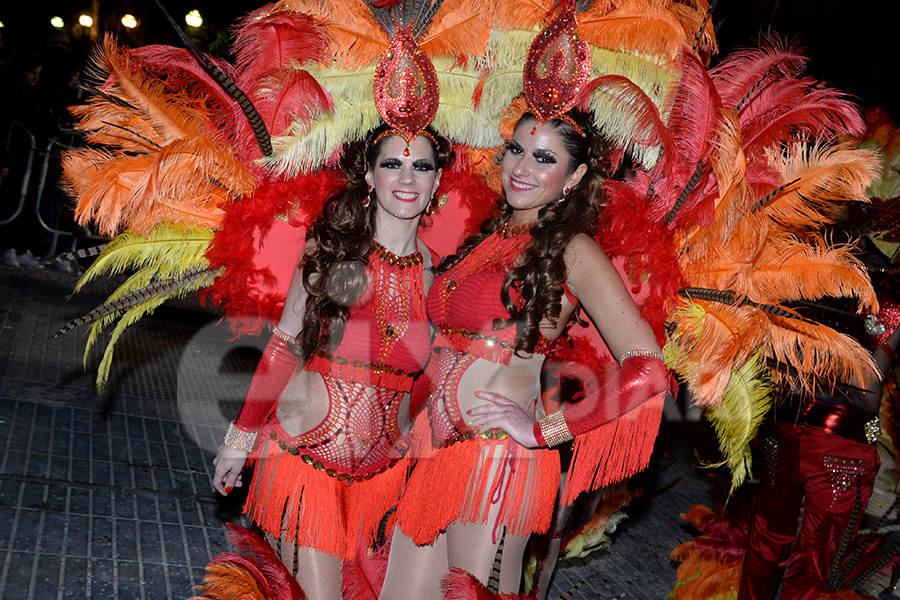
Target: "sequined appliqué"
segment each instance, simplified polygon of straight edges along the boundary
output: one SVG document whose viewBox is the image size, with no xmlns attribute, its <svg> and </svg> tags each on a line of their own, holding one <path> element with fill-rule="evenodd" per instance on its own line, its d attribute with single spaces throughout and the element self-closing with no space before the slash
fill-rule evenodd
<svg viewBox="0 0 900 600">
<path fill-rule="evenodd" d="M 865 462 L 863 459 L 857 459 L 826 454 L 823 458 L 823 462 L 825 469 L 829 472 L 832 491 L 832 506 L 834 506 L 841 494 L 845 493 L 849 489 L 855 485 L 858 479 L 864 470 Z"/>
</svg>

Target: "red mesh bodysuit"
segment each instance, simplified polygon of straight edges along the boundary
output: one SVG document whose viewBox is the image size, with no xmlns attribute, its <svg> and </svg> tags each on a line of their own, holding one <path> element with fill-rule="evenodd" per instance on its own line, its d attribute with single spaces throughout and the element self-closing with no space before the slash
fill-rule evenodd
<svg viewBox="0 0 900 600">
<path fill-rule="evenodd" d="M 457 394 L 458 384 L 468 366 L 478 358 L 508 365 L 513 350 L 516 333 L 515 323 L 494 330 L 494 320 L 510 319 L 510 315 L 501 300 L 500 295 L 506 273 L 513 268 L 516 259 L 531 239 L 528 229 L 502 228 L 483 241 L 468 255 L 436 279 L 427 298 L 428 315 L 438 330 L 433 346 L 432 364 L 429 368 L 433 383 L 430 406 L 433 437 L 438 442 L 450 439 L 469 430 L 458 408 Z M 546 354 L 552 342 L 541 335 L 534 354 Z M 519 302 L 520 298 L 513 286 L 509 291 L 514 302 Z"/>
<path fill-rule="evenodd" d="M 272 419 L 270 436 L 287 452 L 303 456 L 305 462 L 342 479 L 367 477 L 389 467 L 405 453 L 407 444 L 398 427 L 398 414 L 403 397 L 411 388 L 413 380 L 427 362 L 430 345 L 430 329 L 425 310 L 422 256 L 398 257 L 377 245 L 370 257 L 368 268 L 369 283 L 363 296 L 351 309 L 341 342 L 332 353 L 322 351 L 309 359 L 305 369 L 322 374 L 329 399 L 329 414 L 318 426 L 298 436 L 291 436 L 285 432 L 277 418 Z"/>
</svg>

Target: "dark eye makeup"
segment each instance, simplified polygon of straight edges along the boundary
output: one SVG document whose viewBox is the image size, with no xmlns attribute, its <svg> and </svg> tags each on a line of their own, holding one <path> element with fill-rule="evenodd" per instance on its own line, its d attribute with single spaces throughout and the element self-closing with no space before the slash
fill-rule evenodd
<svg viewBox="0 0 900 600">
<path fill-rule="evenodd" d="M 523 150 L 520 144 L 514 140 L 511 140 L 506 143 L 505 147 L 506 151 L 510 152 L 516 155 L 522 154 Z"/>
<path fill-rule="evenodd" d="M 435 169 L 434 163 L 430 160 L 426 159 L 418 159 L 412 163 L 413 170 L 423 172 L 434 171 Z M 389 157 L 384 159 L 379 163 L 379 167 L 387 169 L 400 169 L 403 165 L 403 161 L 398 158 L 393 157 Z"/>
<path fill-rule="evenodd" d="M 546 149 L 538 148 L 532 152 L 532 155 L 538 163 L 547 164 L 554 164 L 558 163 L 555 153 Z M 505 150 L 510 153 L 517 156 L 522 155 L 524 151 L 523 147 L 517 142 L 514 140 L 509 140 L 505 146 Z"/>
<path fill-rule="evenodd" d="M 420 171 L 433 171 L 435 167 L 431 161 L 427 159 L 417 159 L 413 164 L 413 169 Z"/>
<path fill-rule="evenodd" d="M 402 160 L 395 158 L 386 158 L 382 160 L 379 166 L 383 168 L 398 168 L 402 166 Z"/>
<path fill-rule="evenodd" d="M 555 164 L 557 161 L 556 157 L 554 153 L 548 150 L 542 149 L 538 149 L 533 152 L 534 158 L 539 162 L 549 164 Z"/>
</svg>

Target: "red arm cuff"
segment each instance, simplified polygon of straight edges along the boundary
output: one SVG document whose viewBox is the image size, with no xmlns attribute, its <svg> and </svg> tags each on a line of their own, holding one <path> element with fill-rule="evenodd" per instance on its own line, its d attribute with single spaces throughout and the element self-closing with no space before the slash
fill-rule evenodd
<svg viewBox="0 0 900 600">
<path fill-rule="evenodd" d="M 606 373 L 607 377 L 600 390 L 593 393 L 588 392 L 583 400 L 569 404 L 564 408 L 561 415 L 553 414 L 536 423 L 533 430 L 537 442 L 542 446 L 554 445 L 564 441 L 568 432 L 570 438 L 585 433 L 611 421 L 630 411 L 650 398 L 671 387 L 671 377 L 664 363 L 656 357 L 633 356 L 624 361 L 623 367 L 610 366 Z M 553 431 L 553 440 L 548 439 L 546 431 Z M 564 424 L 558 422 L 560 416 L 564 418 Z"/>
<path fill-rule="evenodd" d="M 235 426 L 244 431 L 256 432 L 264 422 L 299 365 L 299 358 L 290 348 L 289 343 L 276 334 L 272 335 L 263 353 L 252 380 L 245 400 L 238 417 L 234 422 Z"/>
</svg>

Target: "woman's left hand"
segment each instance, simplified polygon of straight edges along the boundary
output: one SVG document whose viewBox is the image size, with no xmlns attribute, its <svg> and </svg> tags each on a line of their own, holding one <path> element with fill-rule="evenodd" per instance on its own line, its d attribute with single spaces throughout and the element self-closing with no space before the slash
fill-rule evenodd
<svg viewBox="0 0 900 600">
<path fill-rule="evenodd" d="M 539 448 L 533 432 L 535 417 L 515 402 L 502 395 L 484 391 L 474 392 L 477 397 L 491 403 L 470 409 L 467 414 L 473 418 L 466 423 L 484 433 L 494 429 L 501 429 L 510 435 L 516 442 L 527 448 Z"/>
</svg>

